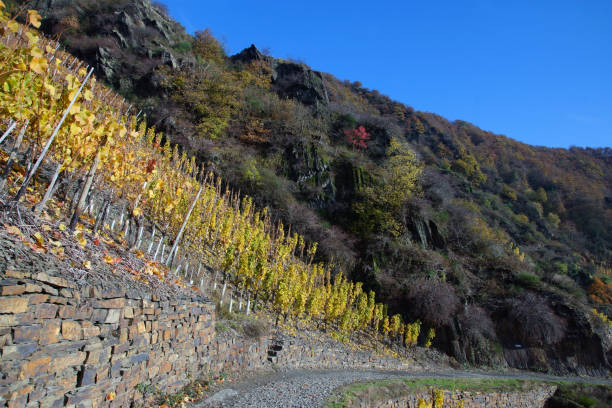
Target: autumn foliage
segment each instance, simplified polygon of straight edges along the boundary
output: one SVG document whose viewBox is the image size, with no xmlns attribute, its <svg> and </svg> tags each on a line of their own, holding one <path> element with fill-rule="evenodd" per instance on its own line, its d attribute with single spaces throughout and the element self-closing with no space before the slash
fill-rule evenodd
<svg viewBox="0 0 612 408">
<path fill-rule="evenodd" d="M 356 128 L 344 130 L 344 132 L 347 143 L 351 145 L 354 149 L 367 150 L 367 142 L 370 140 L 371 134 L 367 132 L 364 126 L 360 126 Z"/>
</svg>

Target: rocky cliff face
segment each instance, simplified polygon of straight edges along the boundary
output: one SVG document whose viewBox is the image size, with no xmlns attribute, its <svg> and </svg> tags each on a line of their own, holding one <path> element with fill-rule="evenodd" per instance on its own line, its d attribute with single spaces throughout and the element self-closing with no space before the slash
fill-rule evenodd
<svg viewBox="0 0 612 408">
<path fill-rule="evenodd" d="M 70 52 L 85 60 L 94 67 L 97 76 L 124 93 L 131 94 L 145 95 L 156 89 L 153 72 L 159 65 L 165 65 L 175 69 L 185 64 L 194 64 L 193 56 L 183 52 L 189 44 L 189 37 L 178 23 L 169 18 L 164 12 L 146 0 L 103 2 L 57 0 L 35 3 L 43 18 L 42 30 L 52 35 L 62 35 L 63 41 Z"/>
</svg>

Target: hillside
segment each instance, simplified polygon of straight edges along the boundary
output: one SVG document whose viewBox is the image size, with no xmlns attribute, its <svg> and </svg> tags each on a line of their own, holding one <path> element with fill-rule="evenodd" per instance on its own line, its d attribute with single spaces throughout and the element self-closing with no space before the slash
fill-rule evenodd
<svg viewBox="0 0 612 408">
<path fill-rule="evenodd" d="M 263 55 L 254 45 L 230 57 L 208 30 L 189 37 L 181 26 L 167 16 L 162 6 L 143 1 L 112 0 L 102 1 L 27 1 L 43 15 L 41 30 L 52 36 L 58 36 L 68 51 L 95 67 L 96 75 L 124 95 L 172 143 L 196 157 L 199 164 L 218 175 L 234 189 L 252 196 L 258 209 L 268 205 L 272 220 L 281 220 L 318 245 L 318 260 L 332 262 L 335 271 L 344 270 L 353 280 L 363 282 L 364 292 L 373 288 L 392 313 L 400 313 L 406 322 L 420 320 L 425 327 L 437 330 L 434 345 L 463 363 L 524 368 L 547 371 L 603 374 L 609 370 L 612 356 L 610 324 L 601 317 L 612 317 L 612 152 L 609 148 L 564 150 L 530 146 L 483 130 L 465 121 L 451 122 L 435 114 L 416 111 L 356 82 L 343 81 L 310 69 L 307 65 Z M 20 2 L 6 2 L 15 11 Z"/>
</svg>

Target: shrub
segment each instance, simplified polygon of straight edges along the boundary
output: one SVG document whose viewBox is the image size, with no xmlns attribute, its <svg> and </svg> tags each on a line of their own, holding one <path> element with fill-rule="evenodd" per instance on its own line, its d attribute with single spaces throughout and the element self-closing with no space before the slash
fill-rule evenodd
<svg viewBox="0 0 612 408">
<path fill-rule="evenodd" d="M 507 304 L 507 310 L 510 321 L 513 325 L 514 333 L 526 344 L 536 345 L 549 344 L 555 344 L 562 340 L 565 334 L 566 328 L 566 322 L 554 313 L 544 299 L 532 293 L 527 293 L 521 297 L 509 300 Z"/>
<path fill-rule="evenodd" d="M 421 278 L 409 287 L 407 295 L 411 310 L 419 318 L 423 321 L 435 327 L 440 327 L 450 323 L 458 308 L 459 304 L 459 299 L 455 292 L 455 289 L 450 284 L 433 279 L 429 280 Z"/>
<path fill-rule="evenodd" d="M 473 340 L 477 340 L 482 337 L 495 340 L 496 336 L 494 325 L 486 310 L 481 307 L 473 305 L 467 305 L 459 316 L 462 327 L 466 335 Z"/>
<path fill-rule="evenodd" d="M 534 274 L 526 272 L 521 272 L 516 275 L 516 280 L 518 284 L 524 287 L 531 288 L 537 288 L 540 283 L 540 277 Z"/>
</svg>

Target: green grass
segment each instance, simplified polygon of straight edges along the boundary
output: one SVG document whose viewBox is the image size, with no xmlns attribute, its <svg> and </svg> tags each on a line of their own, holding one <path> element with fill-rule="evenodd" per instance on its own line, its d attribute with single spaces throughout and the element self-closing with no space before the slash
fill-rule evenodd
<svg viewBox="0 0 612 408">
<path fill-rule="evenodd" d="M 543 382 L 514 379 L 490 379 L 440 378 L 415 378 L 413 379 L 394 379 L 355 383 L 340 388 L 337 393 L 326 402 L 325 407 L 330 408 L 350 407 L 364 401 L 371 402 L 402 397 L 419 392 L 436 389 L 441 390 L 482 392 L 505 392 L 527 390 L 544 383 Z"/>
</svg>

